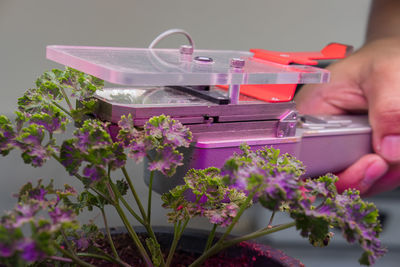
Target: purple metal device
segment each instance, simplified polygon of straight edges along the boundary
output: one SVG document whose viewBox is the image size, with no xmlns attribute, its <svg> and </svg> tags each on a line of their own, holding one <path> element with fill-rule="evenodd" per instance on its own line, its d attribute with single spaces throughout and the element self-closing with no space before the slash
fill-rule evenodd
<svg viewBox="0 0 400 267">
<path fill-rule="evenodd" d="M 221 167 L 222 163 L 234 152 L 238 152 L 240 143 L 247 143 L 254 149 L 271 146 L 292 154 L 305 163 L 308 176 L 316 176 L 329 172 L 336 172 L 345 168 L 362 156 L 371 151 L 371 130 L 366 116 L 329 116 L 321 117 L 302 116 L 297 114 L 294 102 L 268 103 L 249 98 L 244 101 L 239 101 L 239 84 L 264 84 L 323 83 L 329 81 L 329 72 L 323 69 L 307 66 L 290 66 L 269 62 L 261 62 L 253 58 L 250 52 L 236 51 L 194 50 L 184 46 L 179 49 L 153 49 L 97 47 L 47 46 L 47 58 L 59 63 L 79 70 L 115 84 L 124 85 L 129 87 L 108 88 L 98 92 L 99 105 L 95 115 L 101 119 L 115 124 L 122 115 L 131 114 L 135 125 L 141 126 L 152 116 L 166 114 L 188 126 L 194 134 L 194 144 L 184 151 L 186 161 L 184 166 L 179 167 L 176 174 L 171 179 L 155 179 L 154 191 L 163 192 L 182 182 L 184 173 L 191 168 Z M 214 85 L 229 85 L 228 96 Z"/>
</svg>

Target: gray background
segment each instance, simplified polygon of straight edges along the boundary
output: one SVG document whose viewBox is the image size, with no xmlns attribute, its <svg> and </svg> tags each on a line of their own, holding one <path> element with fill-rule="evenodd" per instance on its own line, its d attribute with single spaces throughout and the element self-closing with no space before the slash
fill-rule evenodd
<svg viewBox="0 0 400 267">
<path fill-rule="evenodd" d="M 44 71 L 57 66 L 45 59 L 45 46 L 51 44 L 145 47 L 160 33 L 171 28 L 182 28 L 189 32 L 194 39 L 198 48 L 207 49 L 223 49 L 246 50 L 253 48 L 288 51 L 311 50 L 320 49 L 326 44 L 333 41 L 351 44 L 357 47 L 362 45 L 369 1 L 363 0 L 300 0 L 269 0 L 244 1 L 236 0 L 199 0 L 195 1 L 185 0 L 113 0 L 0 0 L 0 76 L 2 96 L 0 100 L 0 113 L 8 112 L 14 108 L 15 99 L 31 86 L 38 75 Z M 185 41 L 182 37 L 178 36 L 159 44 L 161 46 L 175 46 Z"/>
<path fill-rule="evenodd" d="M 130 0 L 0 0 L 0 114 L 11 115 L 15 107 L 16 99 L 27 89 L 33 86 L 34 80 L 44 71 L 60 66 L 45 59 L 45 46 L 51 44 L 137 47 L 146 47 L 159 33 L 171 28 L 182 28 L 189 32 L 195 40 L 197 48 L 244 50 L 252 48 L 287 51 L 316 50 L 333 41 L 351 44 L 357 47 L 362 45 L 364 37 L 369 4 L 368 0 L 304 0 L 300 1 L 290 0 L 269 1 L 217 0 L 186 1 L 172 0 Z M 56 163 L 48 165 L 42 169 L 35 169 L 25 166 L 17 153 L 12 153 L 9 157 L 0 159 L 0 211 L 13 207 L 12 193 L 17 191 L 22 183 L 37 177 L 54 178 L 59 185 L 66 183 L 77 185 Z M 360 252 L 343 245 L 341 241 L 327 249 L 311 249 L 305 240 L 296 239 L 297 234 L 289 231 L 281 237 L 274 237 L 268 240 L 277 246 L 287 250 L 289 254 L 302 259 L 306 266 L 358 266 L 356 259 Z M 391 230 L 386 230 L 384 237 L 392 252 L 377 266 L 396 266 L 398 247 L 397 230 L 395 226 L 396 217 L 391 218 L 389 225 Z M 239 227 L 238 233 L 257 227 L 269 215 L 258 209 L 249 212 Z M 146 188 L 141 180 L 142 166 L 131 164 L 129 170 L 135 178 L 139 193 L 145 196 Z M 397 211 L 396 198 L 380 196 L 375 199 L 385 209 L 392 205 L 388 213 L 395 216 Z M 169 47 L 176 47 L 186 40 L 178 36 L 164 41 L 158 46 Z M 165 224 L 164 210 L 155 210 L 153 221 L 157 224 Z M 111 223 L 116 226 L 120 224 L 115 215 L 109 210 Z M 204 221 L 198 220 L 191 226 L 206 228 Z M 98 214 L 84 215 L 84 220 L 91 219 L 98 220 Z M 155 206 L 159 205 L 159 200 L 155 200 Z"/>
</svg>

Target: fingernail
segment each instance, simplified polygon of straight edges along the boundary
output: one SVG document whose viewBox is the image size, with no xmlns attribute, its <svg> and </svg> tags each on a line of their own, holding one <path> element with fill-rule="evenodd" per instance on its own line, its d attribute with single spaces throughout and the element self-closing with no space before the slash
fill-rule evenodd
<svg viewBox="0 0 400 267">
<path fill-rule="evenodd" d="M 368 188 L 386 173 L 388 169 L 388 166 L 382 162 L 375 162 L 368 166 L 364 174 L 364 178 L 361 182 L 363 186 L 364 187 Z"/>
<path fill-rule="evenodd" d="M 386 160 L 391 161 L 400 161 L 400 135 L 388 135 L 383 138 L 380 147 L 380 153 Z"/>
</svg>

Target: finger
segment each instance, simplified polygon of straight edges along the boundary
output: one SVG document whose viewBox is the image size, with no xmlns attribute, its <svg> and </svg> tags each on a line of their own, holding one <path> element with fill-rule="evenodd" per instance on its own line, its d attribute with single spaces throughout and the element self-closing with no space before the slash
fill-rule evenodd
<svg viewBox="0 0 400 267">
<path fill-rule="evenodd" d="M 323 84 L 304 85 L 297 94 L 295 98 L 296 106 L 300 113 L 305 114 L 325 114 L 336 115 L 345 114 L 349 112 L 365 112 L 368 108 L 368 104 L 363 92 L 359 86 L 358 77 L 356 73 L 352 70 L 347 69 L 352 66 L 359 63 L 354 63 L 351 61 L 358 61 L 351 58 L 338 62 L 326 68 L 331 72 L 331 78 L 329 83 Z"/>
<path fill-rule="evenodd" d="M 369 78 L 365 80 L 363 86 L 369 105 L 369 116 L 370 122 L 373 132 L 373 144 L 375 151 L 389 162 L 400 162 L 400 88 L 400 77 L 397 72 L 400 68 L 400 63 L 393 62 L 386 60 L 383 62 L 375 64 L 373 68 L 370 72 Z"/>
<path fill-rule="evenodd" d="M 400 165 L 395 165 L 391 166 L 386 174 L 375 182 L 364 195 L 366 196 L 375 195 L 379 193 L 388 191 L 393 190 L 399 186 L 400 186 L 400 178 L 399 180 L 400 172 Z"/>
<path fill-rule="evenodd" d="M 339 179 L 336 185 L 339 192 L 341 192 L 348 188 L 355 189 L 359 190 L 361 194 L 366 193 L 370 189 L 372 185 L 385 175 L 389 168 L 388 164 L 383 158 L 378 155 L 374 154 L 369 154 L 362 157 L 356 162 L 348 168 L 342 172 L 338 174 Z"/>
</svg>

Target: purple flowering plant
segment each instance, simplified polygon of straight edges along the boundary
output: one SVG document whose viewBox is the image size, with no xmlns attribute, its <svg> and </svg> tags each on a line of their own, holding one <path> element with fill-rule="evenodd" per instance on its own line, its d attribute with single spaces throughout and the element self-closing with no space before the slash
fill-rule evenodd
<svg viewBox="0 0 400 267">
<path fill-rule="evenodd" d="M 0 226 L 0 262 L 8 266 L 45 266 L 59 262 L 57 266 L 94 266 L 86 260 L 92 258 L 102 259 L 116 265 L 129 266 L 119 255 L 108 225 L 105 206 L 111 205 L 115 209 L 133 242 L 148 266 L 170 266 L 178 242 L 193 217 L 207 217 L 210 223 L 210 233 L 203 254 L 190 266 L 199 266 L 209 257 L 232 245 L 295 226 L 314 246 L 326 246 L 332 237 L 331 228 L 338 228 L 349 243 L 358 243 L 364 251 L 359 262 L 370 266 L 387 251 L 378 239 L 381 228 L 376 207 L 362 200 L 358 191 L 349 189 L 339 195 L 334 184 L 337 179 L 334 175 L 328 174 L 317 179 L 303 179 L 304 165 L 293 157 L 272 148 L 253 151 L 245 144 L 241 146 L 241 153 L 235 154 L 227 160 L 222 168 L 211 167 L 203 170 L 189 170 L 184 178 L 184 183 L 162 195 L 163 207 L 170 210 L 167 220 L 174 225 L 174 240 L 164 255 L 151 225 L 152 187 L 155 172 L 160 172 L 167 177 L 172 176 L 183 162 L 183 155 L 178 149 L 189 146 L 193 136 L 187 127 L 165 115 L 153 117 L 141 128 L 134 127 L 132 115 L 122 116 L 118 124 L 119 130 L 117 135 L 111 136 L 109 124 L 92 117 L 96 108 L 95 91 L 102 89 L 103 81 L 70 68 L 64 70 L 54 70 L 44 73 L 36 82 L 36 87 L 27 91 L 18 101 L 18 109 L 14 122 L 5 116 L 0 116 L 0 154 L 6 157 L 12 149 L 19 149 L 24 163 L 40 168 L 51 158 L 60 163 L 70 175 L 82 182 L 84 188 L 79 192 L 67 184 L 61 189 L 56 189 L 52 182 L 45 186 L 40 179 L 36 184 L 26 183 L 16 195 L 17 201 L 15 208 L 2 216 Z M 231 233 L 244 212 L 257 202 L 273 212 L 263 228 L 239 237 L 231 237 Z M 147 159 L 150 178 L 147 202 L 147 209 L 135 190 L 135 183 L 125 168 L 128 158 L 138 162 Z M 105 230 L 101 231 L 92 223 L 81 225 L 76 218 L 83 210 L 100 210 Z M 134 219 L 147 229 L 148 237 L 143 244 L 131 224 Z M 273 219 L 276 212 L 287 212 L 294 221 L 283 224 L 273 225 Z M 105 238 L 111 248 L 110 255 L 98 248 L 97 241 Z M 72 137 L 64 138 L 67 123 L 78 125 Z M 133 196 L 135 206 L 128 203 L 127 196 Z M 75 107 L 69 99 L 75 98 L 80 102 Z M 61 144 L 55 137 L 58 133 L 63 138 Z M 216 238 L 216 231 L 223 231 L 220 237 Z"/>
</svg>

